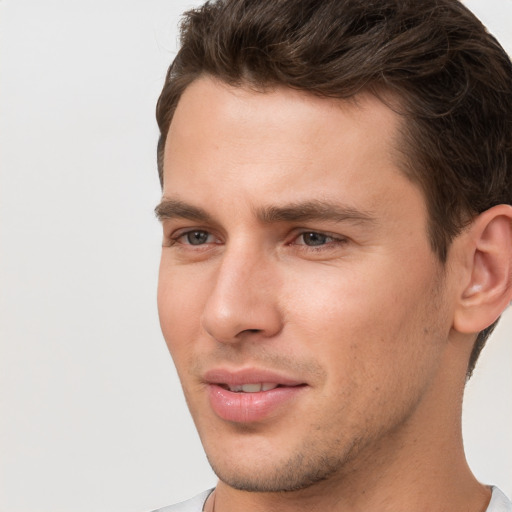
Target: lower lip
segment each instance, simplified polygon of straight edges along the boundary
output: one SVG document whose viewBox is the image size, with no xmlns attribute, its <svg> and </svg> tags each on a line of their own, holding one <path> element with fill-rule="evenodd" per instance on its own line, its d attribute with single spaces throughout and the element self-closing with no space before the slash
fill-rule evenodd
<svg viewBox="0 0 512 512">
<path fill-rule="evenodd" d="M 224 420 L 239 423 L 248 423 L 262 421 L 266 419 L 274 413 L 280 408 L 288 404 L 304 391 L 305 386 L 278 387 L 271 390 L 252 393 L 232 392 L 214 384 L 210 384 L 208 387 L 209 398 L 211 406 L 216 415 Z"/>
</svg>

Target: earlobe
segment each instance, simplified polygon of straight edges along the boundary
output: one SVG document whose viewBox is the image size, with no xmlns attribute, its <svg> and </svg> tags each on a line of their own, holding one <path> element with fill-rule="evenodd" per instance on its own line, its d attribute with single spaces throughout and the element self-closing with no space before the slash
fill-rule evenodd
<svg viewBox="0 0 512 512">
<path fill-rule="evenodd" d="M 454 317 L 454 329 L 463 333 L 477 333 L 489 326 L 498 318 L 510 302 L 512 297 L 512 207 L 508 205 L 498 205 L 482 213 L 473 221 L 466 234 L 467 240 L 465 247 L 468 264 L 468 274 L 469 278 L 464 285 Z"/>
</svg>

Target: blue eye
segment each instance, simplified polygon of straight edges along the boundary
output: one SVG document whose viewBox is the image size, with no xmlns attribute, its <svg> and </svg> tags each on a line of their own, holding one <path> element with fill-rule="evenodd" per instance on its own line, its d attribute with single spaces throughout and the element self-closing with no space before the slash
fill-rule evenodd
<svg viewBox="0 0 512 512">
<path fill-rule="evenodd" d="M 188 244 L 193 245 L 200 245 L 204 244 L 208 242 L 211 235 L 206 231 L 196 230 L 198 231 L 191 231 L 182 235 Z"/>
<path fill-rule="evenodd" d="M 330 242 L 334 239 L 327 235 L 321 233 L 315 232 L 305 232 L 300 235 L 299 239 L 302 239 L 303 243 L 300 245 L 315 246 L 320 246 Z"/>
</svg>

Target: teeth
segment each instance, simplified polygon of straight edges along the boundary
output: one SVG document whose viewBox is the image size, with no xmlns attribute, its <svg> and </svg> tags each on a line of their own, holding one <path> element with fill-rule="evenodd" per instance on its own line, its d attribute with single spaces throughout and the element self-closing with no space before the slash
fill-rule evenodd
<svg viewBox="0 0 512 512">
<path fill-rule="evenodd" d="M 234 392 L 254 393 L 264 391 L 269 391 L 279 386 L 274 383 L 252 383 L 250 384 L 246 384 L 235 386 L 229 386 L 229 390 Z"/>
<path fill-rule="evenodd" d="M 248 393 L 252 393 L 259 392 L 262 390 L 262 385 L 260 384 L 245 384 L 241 386 L 242 390 L 242 392 Z"/>
</svg>

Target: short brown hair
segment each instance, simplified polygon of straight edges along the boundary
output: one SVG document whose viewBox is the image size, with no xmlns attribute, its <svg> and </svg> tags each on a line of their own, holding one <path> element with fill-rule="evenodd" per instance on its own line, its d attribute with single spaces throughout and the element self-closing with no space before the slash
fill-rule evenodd
<svg viewBox="0 0 512 512">
<path fill-rule="evenodd" d="M 474 216 L 497 204 L 512 204 L 512 65 L 504 50 L 474 15 L 457 0 L 216 0 L 186 13 L 181 24 L 180 50 L 170 67 L 157 106 L 157 119 L 161 134 L 157 151 L 160 180 L 163 184 L 163 154 L 167 133 L 177 104 L 185 88 L 201 75 L 209 75 L 235 86 L 244 85 L 262 90 L 279 84 L 327 97 L 345 99 L 366 90 L 380 96 L 383 91 L 398 100 L 400 113 L 406 118 L 402 132 L 405 173 L 423 189 L 429 213 L 429 236 L 433 250 L 444 264 L 452 240 Z M 470 377 L 480 352 L 493 328 L 494 324 L 478 334 L 467 371 Z"/>
</svg>

